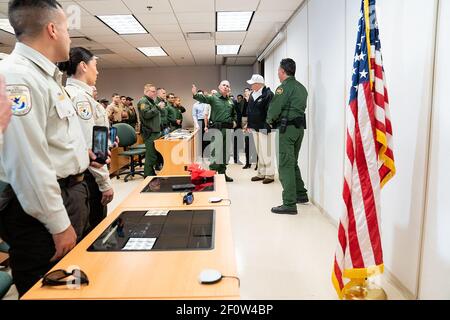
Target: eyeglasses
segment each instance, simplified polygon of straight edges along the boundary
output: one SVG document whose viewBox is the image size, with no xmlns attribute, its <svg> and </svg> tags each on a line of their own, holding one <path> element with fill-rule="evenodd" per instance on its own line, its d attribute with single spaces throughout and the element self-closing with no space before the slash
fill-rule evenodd
<svg viewBox="0 0 450 320">
<path fill-rule="evenodd" d="M 43 286 L 54 286 L 71 285 L 80 284 L 80 285 L 84 284 L 88 285 L 89 281 L 87 276 L 82 270 L 78 269 L 73 269 L 70 273 L 65 270 L 60 269 L 51 272 L 47 274 L 43 278 Z"/>
</svg>

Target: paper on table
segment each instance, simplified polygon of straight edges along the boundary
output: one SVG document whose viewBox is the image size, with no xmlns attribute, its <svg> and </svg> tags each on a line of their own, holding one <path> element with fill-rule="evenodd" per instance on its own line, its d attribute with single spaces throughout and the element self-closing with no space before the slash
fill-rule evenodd
<svg viewBox="0 0 450 320">
<path fill-rule="evenodd" d="M 157 238 L 130 238 L 127 243 L 123 248 L 122 250 L 127 251 L 128 251 L 151 250 L 156 242 Z"/>
</svg>

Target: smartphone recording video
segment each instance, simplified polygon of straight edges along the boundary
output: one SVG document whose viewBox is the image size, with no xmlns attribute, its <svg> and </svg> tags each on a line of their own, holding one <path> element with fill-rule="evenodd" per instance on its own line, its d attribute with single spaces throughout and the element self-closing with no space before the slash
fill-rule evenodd
<svg viewBox="0 0 450 320">
<path fill-rule="evenodd" d="M 98 126 L 94 126 L 93 131 L 92 151 L 96 156 L 97 157 L 95 161 L 102 164 L 105 164 L 108 157 L 108 128 L 106 127 Z"/>
</svg>

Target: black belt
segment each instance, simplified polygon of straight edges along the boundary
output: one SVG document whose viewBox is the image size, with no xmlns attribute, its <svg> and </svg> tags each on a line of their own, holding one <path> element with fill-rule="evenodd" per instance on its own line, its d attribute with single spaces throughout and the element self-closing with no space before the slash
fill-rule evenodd
<svg viewBox="0 0 450 320">
<path fill-rule="evenodd" d="M 233 129 L 234 126 L 233 123 L 217 122 L 213 123 L 212 123 L 210 127 L 212 128 L 221 130 L 222 129 Z"/>
<path fill-rule="evenodd" d="M 73 175 L 66 177 L 67 178 L 58 179 L 58 182 L 61 188 L 69 188 L 74 186 L 84 181 L 84 175 L 82 172 L 81 174 Z"/>
</svg>

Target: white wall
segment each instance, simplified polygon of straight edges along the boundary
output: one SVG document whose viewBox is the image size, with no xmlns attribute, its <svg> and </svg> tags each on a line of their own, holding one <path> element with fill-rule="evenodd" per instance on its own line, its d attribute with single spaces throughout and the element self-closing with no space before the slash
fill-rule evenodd
<svg viewBox="0 0 450 320">
<path fill-rule="evenodd" d="M 245 82 L 250 79 L 253 73 L 253 66 L 225 66 L 224 69 L 225 69 L 222 75 L 221 79 L 225 79 L 230 81 L 232 92 L 235 97 L 240 94 L 243 94 L 244 89 L 251 86 Z"/>
<path fill-rule="evenodd" d="M 377 9 L 383 55 L 389 93 L 394 134 L 394 149 L 398 174 L 382 191 L 382 233 L 386 268 L 412 293 L 416 295 L 418 286 L 423 218 L 424 213 L 427 158 L 428 126 L 431 109 L 434 41 L 435 7 L 437 1 L 412 0 L 377 0 Z M 287 56 L 294 58 L 299 66 L 299 70 L 309 69 L 309 77 L 301 78 L 309 90 L 309 176 L 310 194 L 315 203 L 336 221 L 340 218 L 343 207 L 342 197 L 345 121 L 345 109 L 348 103 L 351 75 L 361 0 L 309 0 L 307 5 L 290 23 L 286 40 Z M 266 78 L 276 83 L 276 65 L 281 55 L 278 48 L 267 58 L 265 68 Z M 442 248 L 439 256 L 436 251 L 423 254 L 432 255 L 436 261 L 444 256 L 450 259 L 449 248 L 443 255 Z M 436 215 L 449 205 L 444 202 L 432 207 Z M 450 12 L 449 1 L 440 1 L 447 3 L 443 10 Z M 428 225 L 436 225 L 437 220 L 435 216 Z M 441 52 L 448 52 L 448 42 Z M 437 245 L 428 239 L 430 248 Z M 445 96 L 441 98 L 442 104 L 449 99 Z M 426 292 L 426 284 L 422 284 L 422 292 Z M 450 264 L 442 266 L 449 272 Z M 431 264 L 426 263 L 424 269 L 431 268 Z M 440 276 L 448 274 L 440 270 Z M 450 181 L 441 177 L 439 181 Z M 429 232 L 433 234 L 434 230 L 431 226 Z M 441 30 L 448 30 L 447 24 Z M 444 157 L 449 157 L 448 150 Z M 447 76 L 444 71 L 441 77 Z"/>
<path fill-rule="evenodd" d="M 441 6 L 440 10 L 438 39 L 437 46 L 435 88 L 432 123 L 431 146 L 429 169 L 428 193 L 422 265 L 419 298 L 424 299 L 450 299 L 450 199 L 449 193 L 450 187 L 450 110 L 449 106 L 450 96 L 448 85 L 450 81 L 450 63 L 447 55 L 450 50 L 450 39 L 448 35 L 450 28 L 450 1 L 440 1 Z"/>
</svg>

